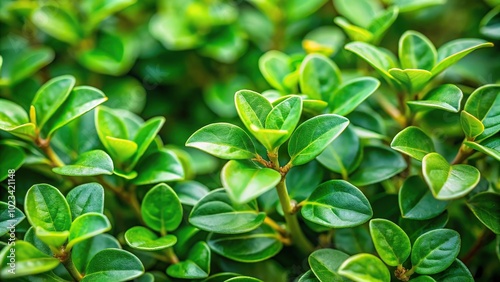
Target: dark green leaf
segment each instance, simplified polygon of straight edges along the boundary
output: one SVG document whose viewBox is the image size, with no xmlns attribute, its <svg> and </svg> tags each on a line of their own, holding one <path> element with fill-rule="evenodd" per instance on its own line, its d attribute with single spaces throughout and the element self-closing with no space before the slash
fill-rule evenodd
<svg viewBox="0 0 500 282">
<path fill-rule="evenodd" d="M 486 226 L 496 234 L 500 234 L 500 195 L 496 193 L 490 192 L 485 192 L 474 195 L 467 203 L 468 206 L 479 220 Z"/>
<path fill-rule="evenodd" d="M 411 261 L 416 273 L 423 274 L 436 274 L 448 268 L 455 260 L 460 250 L 460 236 L 456 231 L 449 229 L 436 229 L 428 232 L 418 237 L 413 246 L 411 257 Z"/>
<path fill-rule="evenodd" d="M 103 282 L 112 280 L 113 281 L 126 281 L 138 277 L 144 273 L 144 268 L 140 260 L 134 255 L 129 252 L 119 249 L 105 249 L 94 255 L 87 266 L 85 275 L 82 282 Z"/>
<path fill-rule="evenodd" d="M 309 255 L 308 260 L 310 266 L 312 271 L 319 281 L 328 281 L 333 282 L 340 281 L 338 282 L 344 281 L 344 278 L 340 276 L 337 272 L 340 266 L 343 262 L 349 258 L 349 255 L 337 250 L 331 249 L 321 249 L 316 251 Z"/>
<path fill-rule="evenodd" d="M 90 212 L 103 213 L 104 205 L 104 189 L 100 184 L 96 183 L 86 183 L 78 186 L 74 188 L 67 194 L 66 199 L 69 205 L 71 212 L 73 218 L 75 219 L 81 215 Z"/>
<path fill-rule="evenodd" d="M 435 199 L 425 182 L 420 176 L 414 175 L 406 179 L 399 191 L 399 205 L 402 217 L 410 219 L 421 220 L 430 219 L 435 217 L 442 213 L 447 207 L 447 202 Z"/>
<path fill-rule="evenodd" d="M 24 220 L 25 216 L 21 210 L 16 207 L 11 206 L 16 202 L 7 203 L 0 201 L 0 237 L 8 233 L 12 228 L 12 227 L 17 225 Z"/>
<path fill-rule="evenodd" d="M 500 131 L 500 84 L 495 84 L 491 85 L 485 85 L 475 90 L 469 97 L 463 109 L 481 121 L 484 126 L 484 132 L 475 139 L 478 140 L 483 140 L 495 134 Z"/>
<path fill-rule="evenodd" d="M 3 181 L 9 177 L 9 175 L 12 175 L 11 179 L 15 177 L 15 171 L 24 163 L 26 156 L 24 152 L 20 148 L 13 146 L 8 145 L 0 144 L 0 158 L 2 161 L 0 164 L 0 182 Z M 14 172 L 13 174 L 10 174 L 9 171 Z"/>
<path fill-rule="evenodd" d="M 101 150 L 93 150 L 84 153 L 80 155 L 76 161 L 71 165 L 67 165 L 60 167 L 56 167 L 52 169 L 55 173 L 63 175 L 72 176 L 93 176 L 106 174 L 107 175 L 112 175 L 114 169 L 113 162 L 110 156 L 105 152 Z"/>
<path fill-rule="evenodd" d="M 181 162 L 177 156 L 171 151 L 164 149 L 155 152 L 142 159 L 137 166 L 137 170 L 138 176 L 132 181 L 137 185 L 152 184 L 162 182 L 176 181 L 184 179 L 184 170 Z"/>
<path fill-rule="evenodd" d="M 57 188 L 47 184 L 38 184 L 32 186 L 27 192 L 25 200 L 25 210 L 28 220 L 32 226 L 37 227 L 39 226 L 48 231 L 61 231 L 70 230 L 72 220 L 70 208 L 65 198 Z"/>
<path fill-rule="evenodd" d="M 155 233 L 144 227 L 140 226 L 136 226 L 131 228 L 126 231 L 124 237 L 127 244 L 131 247 L 135 249 L 147 251 L 153 251 L 162 250 L 172 246 L 176 244 L 177 240 L 176 236 L 170 234 L 160 237 L 158 237 Z"/>
<path fill-rule="evenodd" d="M 298 282 L 318 282 L 320 281 L 315 275 L 312 270 L 307 270 L 298 280 Z"/>
<path fill-rule="evenodd" d="M 437 109 L 455 113 L 459 111 L 463 95 L 462 91 L 456 86 L 452 84 L 445 84 L 431 90 L 422 100 L 409 101 L 407 103 L 413 111 L 419 111 Z"/>
<path fill-rule="evenodd" d="M 350 255 L 361 253 L 374 253 L 375 249 L 367 229 L 364 225 L 354 227 L 350 228 L 346 228 L 336 229 L 334 236 L 334 244 L 338 250 L 342 251 Z"/>
<path fill-rule="evenodd" d="M 411 249 L 411 245 L 410 240 L 404 231 L 399 226 L 388 220 L 384 219 L 374 219 L 370 221 L 370 233 L 375 247 L 380 257 L 387 265 L 396 266 L 403 264 L 410 255 Z"/>
<path fill-rule="evenodd" d="M 116 248 L 121 248 L 119 242 L 112 236 L 108 234 L 100 234 L 90 238 L 78 243 L 74 245 L 71 251 L 72 256 L 71 258 L 73 263 L 80 273 L 86 273 L 86 268 L 90 260 L 99 252 L 105 249 Z"/>
<path fill-rule="evenodd" d="M 196 181 L 184 181 L 176 184 L 173 188 L 180 200 L 183 205 L 194 206 L 202 198 L 209 193 L 210 190 L 203 184 Z"/>
<path fill-rule="evenodd" d="M 435 152 L 434 144 L 431 138 L 423 131 L 419 127 L 413 126 L 409 126 L 397 134 L 392 141 L 390 145 L 392 149 L 400 152 L 410 156 L 420 161 L 425 157 L 428 153 Z"/>
<path fill-rule="evenodd" d="M 331 96 L 329 100 L 329 106 L 330 112 L 336 114 L 344 116 L 351 112 L 372 94 L 376 91 L 380 84 L 380 83 L 377 79 L 369 77 L 361 77 L 349 81 L 338 88 Z"/>
<path fill-rule="evenodd" d="M 206 243 L 202 241 L 203 242 L 199 242 L 192 247 L 189 253 L 187 260 L 172 265 L 167 268 L 167 274 L 171 276 L 176 278 L 191 279 L 196 279 L 205 278 L 209 276 L 210 270 L 211 254 L 210 249 Z"/>
<path fill-rule="evenodd" d="M 145 195 L 141 206 L 142 217 L 147 226 L 156 231 L 163 233 L 177 229 L 181 222 L 183 213 L 182 206 L 177 196 L 170 186 L 162 183 L 155 186 Z"/>
<path fill-rule="evenodd" d="M 478 151 L 486 154 L 494 158 L 499 161 L 500 161 L 500 138 L 498 137 L 492 137 L 490 138 L 485 140 L 480 143 L 465 141 L 464 144 Z"/>
<path fill-rule="evenodd" d="M 471 282 L 475 281 L 472 275 L 467 267 L 459 259 L 455 259 L 453 263 L 445 270 L 437 274 L 431 276 L 436 280 L 434 281 L 456 281 Z"/>
<path fill-rule="evenodd" d="M 498 39 L 500 38 L 500 25 L 498 24 L 500 21 L 500 10 L 499 6 L 497 6 L 491 10 L 484 16 L 480 23 L 480 32 L 484 35 L 491 38 Z"/>
<path fill-rule="evenodd" d="M 359 255 L 352 256 L 342 263 L 339 269 L 339 274 L 354 281 L 359 282 L 371 281 L 372 282 L 389 282 L 391 279 L 390 272 L 381 260 L 373 255 L 369 254 L 357 254 Z"/>
<path fill-rule="evenodd" d="M 325 56 L 317 53 L 315 54 L 310 54 L 305 57 L 302 63 L 299 71 L 300 75 L 300 82 L 301 92 L 312 99 L 327 101 L 331 101 L 331 96 L 341 83 L 341 78 L 340 71 L 335 63 Z"/>
<path fill-rule="evenodd" d="M 403 218 L 400 218 L 399 225 L 406 233 L 410 239 L 412 243 L 421 235 L 429 231 L 437 229 L 444 228 L 448 221 L 448 214 L 449 213 L 445 212 L 440 215 L 431 219 L 427 220 L 415 220 Z"/>
<path fill-rule="evenodd" d="M 131 168 L 135 167 L 136 164 L 142 156 L 143 156 L 147 149 L 156 137 L 158 133 L 163 125 L 165 121 L 165 117 L 157 117 L 149 120 L 142 125 L 138 130 L 134 138 L 134 142 L 139 145 L 138 146 L 137 150 L 129 166 Z"/>
</svg>

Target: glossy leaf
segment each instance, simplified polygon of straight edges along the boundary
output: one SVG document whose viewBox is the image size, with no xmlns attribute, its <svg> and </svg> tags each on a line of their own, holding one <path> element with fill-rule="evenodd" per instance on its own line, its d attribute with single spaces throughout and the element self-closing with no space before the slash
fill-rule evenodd
<svg viewBox="0 0 500 282">
<path fill-rule="evenodd" d="M 278 238 L 279 235 L 272 229 L 266 225 L 262 225 L 258 228 L 249 232 L 241 234 L 226 235 L 213 233 L 209 235 L 207 243 L 213 251 L 224 257 L 241 262 L 246 262 L 248 263 L 262 261 L 274 256 L 281 250 L 283 246 L 281 242 Z"/>
<path fill-rule="evenodd" d="M 370 221 L 370 232 L 373 242 L 378 254 L 385 263 L 390 266 L 397 266 L 403 264 L 410 255 L 411 251 L 411 245 L 410 240 L 404 231 L 399 226 L 388 220 L 384 219 L 374 219 Z"/>
<path fill-rule="evenodd" d="M 433 89 L 421 100 L 409 101 L 407 103 L 413 111 L 419 111 L 437 109 L 457 113 L 460 109 L 461 103 L 463 96 L 462 90 L 456 86 L 452 84 L 445 84 Z"/>
<path fill-rule="evenodd" d="M 426 70 L 416 69 L 404 69 L 404 70 L 397 68 L 393 68 L 389 69 L 389 75 L 391 75 L 403 85 L 404 85 L 409 93 L 416 93 L 422 90 L 428 83 L 432 76 L 431 72 Z"/>
<path fill-rule="evenodd" d="M 337 250 L 331 249 L 321 249 L 315 251 L 309 255 L 308 260 L 309 264 L 314 275 L 319 281 L 344 281 L 344 278 L 338 274 L 338 270 L 340 266 L 343 262 L 349 258 L 349 255 Z"/>
<path fill-rule="evenodd" d="M 335 63 L 325 56 L 320 54 L 308 54 L 301 64 L 299 72 L 300 74 L 300 82 L 301 92 L 312 99 L 327 101 L 331 100 L 331 96 L 336 89 L 341 85 L 341 78 L 340 71 Z"/>
<path fill-rule="evenodd" d="M 162 233 L 175 230 L 181 224 L 183 212 L 181 203 L 177 196 L 171 187 L 163 183 L 155 186 L 145 194 L 141 207 L 141 211 L 143 219 L 147 226 L 154 230 Z"/>
<path fill-rule="evenodd" d="M 0 144 L 0 159 L 3 160 L 0 164 L 0 182 L 4 180 L 9 178 L 9 174 L 13 179 L 15 176 L 15 172 L 14 174 L 10 174 L 9 171 L 15 170 L 19 169 L 25 160 L 26 156 L 23 150 L 18 147 L 8 145 Z"/>
<path fill-rule="evenodd" d="M 500 161 L 500 138 L 498 137 L 492 137 L 486 140 L 485 140 L 480 143 L 465 141 L 464 144 L 478 151 L 486 154 L 494 158 L 499 161 Z"/>
<path fill-rule="evenodd" d="M 38 184 L 33 186 L 26 192 L 25 204 L 26 208 L 25 210 L 27 218 L 31 225 L 35 227 L 39 226 L 48 231 L 61 231 L 70 230 L 72 220 L 70 208 L 65 198 L 57 188 L 47 184 Z"/>
<path fill-rule="evenodd" d="M 260 71 L 266 80 L 270 85 L 276 89 L 283 91 L 287 91 L 287 87 L 284 84 L 284 80 L 287 75 L 292 72 L 290 64 L 288 55 L 278 51 L 273 50 L 265 53 L 259 60 L 259 67 Z"/>
<path fill-rule="evenodd" d="M 31 244 L 25 241 L 17 240 L 12 247 L 4 247 L 0 252 L 0 262 L 2 266 L 0 273 L 0 278 L 5 279 L 12 278 L 16 278 L 27 275 L 31 275 L 46 272 L 55 268 L 60 264 L 59 260 L 42 252 Z M 11 248 L 15 249 L 15 261 L 12 266 L 9 256 L 11 254 Z M 13 268 L 15 269 L 14 273 L 8 271 Z"/>
<path fill-rule="evenodd" d="M 390 272 L 381 260 L 373 255 L 369 254 L 359 254 L 351 257 L 346 260 L 342 264 L 339 269 L 339 274 L 354 281 L 361 282 L 367 281 L 378 282 L 389 282 L 391 279 Z"/>
<path fill-rule="evenodd" d="M 295 129 L 300 119 L 302 111 L 302 100 L 299 96 L 290 96 L 273 107 L 266 118 L 265 124 L 265 128 L 273 130 L 285 131 L 288 133 L 284 135 L 271 142 L 271 147 L 276 148 L 282 145 L 290 136 Z"/>
<path fill-rule="evenodd" d="M 262 168 L 246 163 L 240 161 L 230 160 L 223 168 L 221 172 L 221 179 L 223 187 L 225 188 L 230 199 L 236 203 L 243 204 L 249 202 L 277 185 L 281 179 L 281 174 L 273 169 L 267 168 Z"/>
<path fill-rule="evenodd" d="M 68 230 L 62 231 L 48 231 L 39 226 L 37 226 L 35 230 L 36 237 L 48 246 L 54 248 L 59 248 L 67 241 L 69 234 Z"/>
<path fill-rule="evenodd" d="M 362 27 L 367 27 L 376 17 L 382 10 L 382 7 L 379 2 L 376 2 L 368 0 L 362 0 L 353 2 L 346 0 L 333 0 L 334 4 L 339 13 L 347 18 L 355 24 Z"/>
<path fill-rule="evenodd" d="M 365 42 L 369 42 L 373 41 L 374 37 L 374 36 L 371 32 L 364 28 L 355 25 L 350 23 L 348 20 L 342 17 L 335 17 L 334 22 L 340 27 L 341 27 L 351 40 L 356 41 Z"/>
<path fill-rule="evenodd" d="M 485 85 L 475 90 L 469 97 L 464 107 L 464 110 L 471 114 L 483 123 L 485 129 L 483 133 L 475 139 L 478 140 L 483 140 L 495 134 L 500 131 L 500 85 L 496 84 L 491 85 Z"/>
<path fill-rule="evenodd" d="M 474 195 L 467 203 L 468 207 L 470 208 L 475 215 L 482 223 L 496 234 L 500 234 L 500 207 L 498 203 L 500 202 L 500 195 L 496 193 L 490 192 L 485 192 Z"/>
<path fill-rule="evenodd" d="M 3 202 L 0 201 L 0 236 L 2 236 L 8 233 L 12 227 L 17 225 L 22 221 L 24 220 L 25 216 L 21 210 L 16 207 L 9 209 L 9 203 Z"/>
<path fill-rule="evenodd" d="M 467 111 L 463 110 L 460 115 L 460 122 L 463 130 L 465 134 L 468 139 L 473 139 L 480 135 L 484 132 L 485 128 L 482 122 L 478 119 L 469 113 Z"/>
<path fill-rule="evenodd" d="M 424 178 L 435 198 L 441 200 L 449 200 L 461 197 L 467 194 L 476 186 L 480 179 L 480 172 L 474 166 L 460 164 L 458 165 L 450 165 L 442 156 L 437 153 L 430 153 L 423 158 L 422 165 L 422 169 Z"/>
<path fill-rule="evenodd" d="M 371 22 L 368 27 L 368 31 L 369 31 L 373 34 L 372 43 L 378 43 L 382 37 L 395 21 L 397 19 L 399 12 L 399 8 L 393 6 L 386 9 L 383 13 L 379 13 Z"/>
<path fill-rule="evenodd" d="M 27 113 L 22 107 L 15 103 L 11 101 L 3 99 L 0 99 L 0 107 L 3 109 L 0 113 L 0 129 L 2 130 L 9 131 L 18 126 L 23 124 L 30 123 L 29 118 Z"/>
<path fill-rule="evenodd" d="M 399 43 L 399 58 L 403 69 L 416 69 L 431 70 L 436 63 L 437 59 L 437 52 L 434 46 L 430 40 L 422 34 L 418 32 L 414 31 L 406 31 L 401 37 Z"/>
<path fill-rule="evenodd" d="M 375 249 L 368 230 L 364 225 L 354 227 L 350 228 L 346 228 L 336 229 L 335 231 L 333 243 L 336 248 L 337 249 L 350 255 L 361 253 L 374 253 Z"/>
<path fill-rule="evenodd" d="M 317 282 L 322 281 L 317 278 L 312 270 L 307 270 L 298 280 L 298 282 Z"/>
<path fill-rule="evenodd" d="M 186 142 L 186 146 L 196 148 L 223 159 L 249 159 L 254 158 L 256 154 L 254 144 L 246 132 L 239 127 L 228 123 L 214 123 L 216 124 L 211 124 L 204 127 L 195 132 Z"/>
<path fill-rule="evenodd" d="M 288 146 L 288 151 L 291 158 L 290 162 L 294 165 L 298 165 L 306 163 L 318 156 L 349 124 L 349 120 L 340 116 L 332 114 L 325 114 L 310 119 L 301 124 L 294 132 L 290 138 Z"/>
<path fill-rule="evenodd" d="M 437 229 L 444 228 L 448 222 L 449 217 L 447 212 L 443 212 L 443 213 L 436 217 L 426 220 L 415 220 L 403 218 L 400 218 L 399 225 L 406 233 L 410 239 L 412 243 L 421 235 L 429 231 Z"/>
<path fill-rule="evenodd" d="M 364 149 L 363 159 L 360 165 L 350 176 L 350 182 L 358 186 L 363 186 L 380 182 L 393 176 L 403 171 L 406 167 L 406 163 L 400 154 L 384 147 L 372 146 L 366 146 Z"/>
<path fill-rule="evenodd" d="M 53 5 L 44 5 L 32 13 L 31 19 L 36 26 L 48 34 L 59 40 L 72 44 L 76 44 L 84 37 L 79 22 L 73 14 L 68 13 L 68 11 L 62 7 Z"/>
<path fill-rule="evenodd" d="M 398 133 L 394 138 L 391 143 L 391 148 L 395 150 L 410 156 L 420 161 L 425 157 L 428 153 L 435 152 L 434 144 L 431 138 L 423 131 L 419 128 L 415 126 L 409 126 Z"/>
<path fill-rule="evenodd" d="M 481 48 L 488 47 L 492 47 L 493 44 L 484 40 L 480 39 L 456 39 L 445 44 L 441 46 L 438 50 L 438 60 L 436 65 L 432 69 L 431 71 L 434 77 L 435 76 L 450 66 L 454 64 L 473 51 Z"/>
<path fill-rule="evenodd" d="M 445 270 L 437 274 L 431 276 L 436 280 L 434 281 L 457 281 L 472 282 L 475 280 L 474 279 L 468 268 L 459 259 L 455 259 L 453 263 Z"/>
<path fill-rule="evenodd" d="M 436 274 L 448 268 L 454 261 L 460 250 L 460 236 L 456 231 L 449 229 L 438 229 L 436 230 L 430 231 L 420 236 L 414 243 L 411 256 L 411 261 L 416 273 L 423 274 Z M 439 260 L 439 264 L 435 262 Z"/>
<path fill-rule="evenodd" d="M 101 150 L 93 150 L 84 153 L 79 156 L 77 160 L 73 164 L 60 167 L 56 167 L 52 169 L 55 173 L 63 175 L 72 176 L 93 176 L 106 174 L 107 175 L 112 175 L 114 169 L 113 162 L 111 158 L 108 154 Z"/>
<path fill-rule="evenodd" d="M 301 211 L 303 217 L 308 220 L 318 224 L 332 228 L 341 228 L 357 226 L 366 222 L 372 217 L 373 213 L 369 202 L 360 190 L 347 182 L 342 180 L 331 180 L 319 185 L 310 196 L 303 204 Z"/>
<path fill-rule="evenodd" d="M 107 149 L 110 154 L 117 162 L 121 163 L 125 162 L 129 159 L 136 154 L 138 148 L 138 144 L 132 141 L 125 139 L 117 138 L 110 136 L 106 136 L 105 138 L 107 146 Z"/>
<path fill-rule="evenodd" d="M 68 239 L 68 243 L 66 247 L 67 250 L 71 250 L 74 245 L 84 240 L 88 239 L 97 235 L 108 231 L 111 229 L 111 225 L 107 217 L 100 213 L 92 212 L 88 212 L 76 218 L 71 225 L 70 232 Z"/>
<path fill-rule="evenodd" d="M 376 47 L 367 43 L 361 42 L 353 42 L 346 44 L 345 49 L 354 53 L 364 60 L 369 64 L 383 76 L 386 80 L 390 81 L 394 80 L 393 76 L 387 71 L 394 66 L 394 64 L 383 51 L 380 50 Z"/>
<path fill-rule="evenodd" d="M 329 106 L 330 112 L 336 114 L 340 115 L 345 116 L 351 112 L 364 101 L 372 94 L 376 91 L 380 84 L 380 83 L 377 79 L 369 77 L 361 77 L 349 81 L 341 86 L 335 91 L 329 100 Z"/>
<path fill-rule="evenodd" d="M 93 212 L 102 214 L 104 209 L 104 189 L 100 184 L 96 183 L 86 183 L 78 186 L 74 188 L 67 194 L 66 199 L 69 205 L 71 211 L 72 217 L 75 219 L 81 215 L 86 213 Z"/>
<path fill-rule="evenodd" d="M 89 261 L 84 278 L 80 281 L 84 282 L 107 281 L 111 280 L 116 281 L 126 281 L 138 277 L 144 273 L 144 267 L 139 259 L 131 253 L 120 249 L 106 249 L 99 252 Z"/>
<path fill-rule="evenodd" d="M 196 279 L 205 278 L 209 276 L 210 270 L 211 254 L 210 249 L 205 242 L 202 241 L 195 244 L 191 249 L 188 255 L 187 260 L 172 265 L 167 268 L 167 274 L 171 276 L 176 278 L 191 279 Z"/>
<path fill-rule="evenodd" d="M 176 244 L 177 240 L 176 236 L 170 234 L 160 237 L 158 237 L 155 233 L 144 227 L 140 226 L 136 226 L 131 228 L 126 231 L 124 237 L 127 244 L 131 247 L 135 249 L 146 251 L 153 251 L 162 250 L 172 246 Z"/>
<path fill-rule="evenodd" d="M 71 251 L 72 255 L 72 261 L 80 273 L 86 273 L 86 268 L 90 260 L 99 252 L 105 249 L 116 248 L 121 248 L 121 247 L 117 239 L 112 236 L 108 234 L 100 234 L 90 238 L 78 243 L 74 245 Z"/>
<path fill-rule="evenodd" d="M 42 128 L 63 104 L 66 100 L 70 94 L 75 84 L 75 78 L 66 74 L 65 76 L 61 76 L 51 79 L 40 88 L 33 99 L 32 104 L 36 111 L 36 124 L 38 128 Z"/>
<path fill-rule="evenodd" d="M 180 160 L 173 152 L 165 149 L 160 150 L 155 152 L 142 159 L 137 166 L 137 170 L 138 176 L 132 181 L 137 185 L 156 184 L 154 183 L 176 181 L 184 179 L 185 174 Z"/>
<path fill-rule="evenodd" d="M 142 125 L 138 130 L 134 138 L 134 141 L 138 146 L 137 150 L 129 166 L 131 168 L 133 168 L 139 160 L 144 154 L 150 145 L 157 136 L 158 133 L 165 122 L 165 117 L 157 117 L 149 120 Z"/>
<path fill-rule="evenodd" d="M 421 220 L 430 219 L 435 217 L 442 213 L 447 207 L 447 202 L 435 199 L 424 180 L 420 176 L 414 175 L 406 179 L 399 191 L 399 205 L 402 217 L 410 219 Z"/>
<path fill-rule="evenodd" d="M 266 217 L 265 213 L 257 211 L 254 203 L 244 204 L 234 204 L 230 199 L 225 189 L 217 189 L 212 191 L 200 200 L 193 208 L 189 217 L 189 222 L 196 227 L 209 232 L 228 234 L 234 234 L 247 232 L 255 229 L 261 225 Z"/>
<path fill-rule="evenodd" d="M 180 200 L 183 205 L 193 206 L 197 204 L 198 201 L 209 193 L 211 191 L 204 185 L 196 181 L 184 181 L 176 184 L 173 188 Z"/>
</svg>

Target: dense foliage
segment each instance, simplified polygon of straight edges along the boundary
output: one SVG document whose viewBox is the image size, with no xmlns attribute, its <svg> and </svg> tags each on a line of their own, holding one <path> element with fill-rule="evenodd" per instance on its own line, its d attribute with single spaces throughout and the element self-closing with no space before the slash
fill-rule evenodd
<svg viewBox="0 0 500 282">
<path fill-rule="evenodd" d="M 0 1 L 0 280 L 29 281 L 492 281 L 500 280 L 500 0 L 257 0 L 239 1 L 207 0 L 160 0 L 16 1 Z"/>
</svg>

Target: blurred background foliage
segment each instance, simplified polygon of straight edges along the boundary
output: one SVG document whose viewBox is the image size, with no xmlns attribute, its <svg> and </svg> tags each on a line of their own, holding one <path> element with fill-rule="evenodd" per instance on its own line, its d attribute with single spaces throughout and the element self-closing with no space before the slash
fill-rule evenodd
<svg viewBox="0 0 500 282">
<path fill-rule="evenodd" d="M 440 83 L 457 83 L 466 94 L 484 84 L 500 83 L 500 0 L 442 0 L 412 1 L 396 0 L 372 1 L 377 9 L 385 9 L 393 4 L 399 7 L 399 12 L 385 34 L 369 36 L 370 15 L 358 15 L 355 8 L 348 9 L 338 3 L 350 1 L 304 0 L 239 0 L 233 1 L 211 0 L 113 0 L 57 1 L 1 0 L 0 5 L 0 54 L 3 59 L 0 76 L 0 97 L 14 101 L 29 111 L 29 104 L 39 87 L 50 78 L 65 74 L 76 76 L 77 85 L 89 85 L 102 89 L 109 99 L 105 106 L 128 110 L 146 119 L 156 116 L 166 116 L 166 123 L 160 132 L 163 142 L 183 156 L 188 167 L 187 178 L 200 180 L 211 188 L 220 187 L 219 176 L 211 174 L 222 164 L 215 159 L 197 151 L 184 148 L 185 141 L 195 130 L 211 122 L 227 121 L 238 123 L 233 101 L 235 90 L 247 89 L 263 92 L 272 89 L 286 95 L 294 89 L 275 89 L 276 85 L 269 85 L 259 69 L 259 59 L 268 50 L 277 50 L 289 56 L 291 74 L 287 79 L 292 83 L 298 79 L 292 75 L 306 54 L 316 52 L 329 56 L 339 67 L 346 78 L 375 74 L 352 53 L 343 49 L 344 45 L 364 34 L 364 38 L 396 53 L 400 36 L 409 28 L 423 33 L 437 46 L 457 38 L 483 38 L 494 43 L 495 47 L 482 49 L 472 53 L 439 77 Z M 266 281 L 282 281 L 284 271 L 282 265 L 295 265 L 287 270 L 292 278 L 307 270 L 307 262 L 289 262 L 285 256 L 254 265 L 242 264 L 222 259 L 221 268 L 258 275 Z M 361 108 L 348 116 L 354 124 L 363 125 L 375 132 L 392 138 L 397 131 L 396 124 L 381 122 L 390 118 L 377 109 L 368 110 Z M 498 261 L 494 256 L 494 243 L 468 262 L 471 272 L 482 281 L 498 280 Z M 452 206 L 449 226 L 462 230 L 464 222 L 471 223 L 462 234 L 464 250 L 471 248 L 481 224 L 469 213 Z M 461 135 L 461 129 L 447 128 L 446 122 L 433 124 L 434 118 L 429 112 L 427 127 L 442 132 L 441 149 L 446 151 L 447 138 Z M 48 179 L 33 166 L 27 175 L 33 175 L 32 179 L 21 179 L 18 186 L 30 187 L 33 183 L 56 181 Z M 363 240 L 364 233 L 355 229 L 339 231 L 334 240 Z M 81 136 L 82 152 L 96 146 L 97 138 L 90 133 Z M 381 196 L 378 216 L 391 217 L 391 211 L 384 210 L 385 196 Z M 93 113 L 87 113 L 80 123 L 92 123 Z M 382 86 L 377 91 L 385 96 L 388 88 Z M 353 26 L 366 30 L 351 33 Z M 421 2 L 416 8 L 406 3 Z M 127 226 L 117 225 L 117 230 L 125 230 Z M 371 105 L 377 94 L 365 103 Z M 359 245 L 364 251 L 372 247 Z M 377 200 L 372 204 L 377 212 Z"/>
</svg>

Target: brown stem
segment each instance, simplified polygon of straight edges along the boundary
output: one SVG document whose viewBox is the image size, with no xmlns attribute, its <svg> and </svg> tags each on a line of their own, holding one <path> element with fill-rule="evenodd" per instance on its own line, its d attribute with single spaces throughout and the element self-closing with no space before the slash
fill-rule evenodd
<svg viewBox="0 0 500 282">
<path fill-rule="evenodd" d="M 466 147 L 466 145 L 462 144 L 457 154 L 451 164 L 460 164 L 464 162 L 467 158 L 471 156 L 474 152 L 473 150 Z"/>
<path fill-rule="evenodd" d="M 488 243 L 495 237 L 494 233 L 489 230 L 490 229 L 485 229 L 477 239 L 474 244 L 470 249 L 461 259 L 462 262 L 467 265 L 475 256 L 481 249 L 483 247 Z"/>
<path fill-rule="evenodd" d="M 377 95 L 376 98 L 379 104 L 386 113 L 398 123 L 401 127 L 405 127 L 406 125 L 406 121 L 404 116 L 399 109 L 389 102 L 386 98 L 381 95 Z"/>
</svg>

